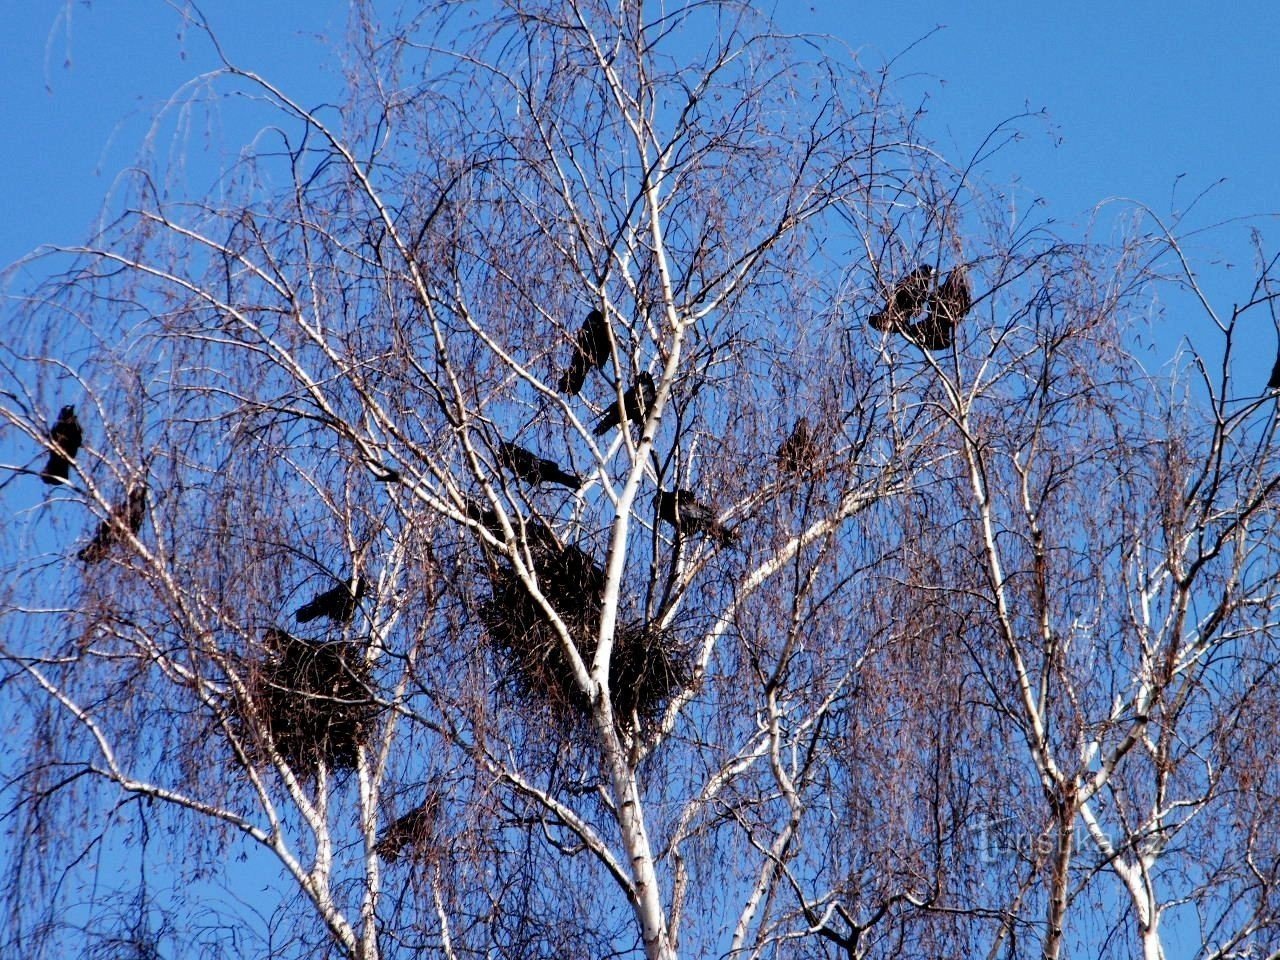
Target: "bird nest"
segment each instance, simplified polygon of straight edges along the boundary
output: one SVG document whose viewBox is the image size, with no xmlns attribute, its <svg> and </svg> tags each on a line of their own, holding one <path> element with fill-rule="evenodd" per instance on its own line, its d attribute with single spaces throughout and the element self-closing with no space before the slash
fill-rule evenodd
<svg viewBox="0 0 1280 960">
<path fill-rule="evenodd" d="M 331 770 L 349 770 L 355 767 L 358 747 L 366 742 L 377 707 L 372 690 L 370 670 L 362 643 L 343 641 L 322 642 L 299 639 L 273 627 L 264 636 L 266 655 L 251 665 L 245 701 L 241 704 L 241 720 L 253 734 L 249 739 L 256 747 L 256 762 L 272 760 L 271 749 L 296 772 L 314 773 L 322 762 Z"/>
<path fill-rule="evenodd" d="M 491 596 L 480 605 L 480 615 L 495 653 L 504 686 L 515 692 L 517 702 L 542 704 L 566 728 L 574 728 L 589 717 L 591 705 L 578 680 L 561 635 L 549 615 L 509 564 L 492 564 L 490 571 Z M 673 696 L 692 681 L 692 651 L 678 643 L 672 631 L 637 623 L 626 623 L 616 628 L 610 666 L 610 691 L 617 725 L 632 729 L 655 722 Z M 534 552 L 534 569 L 539 589 L 564 625 L 583 663 L 589 668 L 596 651 L 604 580 L 603 571 L 580 549 L 570 546 L 542 548 Z"/>
</svg>

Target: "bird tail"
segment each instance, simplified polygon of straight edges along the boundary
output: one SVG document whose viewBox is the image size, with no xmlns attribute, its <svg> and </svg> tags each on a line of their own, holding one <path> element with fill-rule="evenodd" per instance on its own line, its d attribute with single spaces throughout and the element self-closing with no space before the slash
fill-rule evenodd
<svg viewBox="0 0 1280 960">
<path fill-rule="evenodd" d="M 608 432 L 614 425 L 613 418 L 607 414 L 596 425 L 593 429 L 593 435 L 598 436 L 602 436 Z"/>
<path fill-rule="evenodd" d="M 68 482 L 69 470 L 69 461 L 55 453 L 51 454 L 45 467 L 40 475 L 43 482 L 48 485 L 64 484 Z"/>
<path fill-rule="evenodd" d="M 295 618 L 298 623 L 303 624 L 307 623 L 317 618 L 321 612 L 317 603 L 312 601 L 295 610 Z"/>
<path fill-rule="evenodd" d="M 560 469 L 553 481 L 575 491 L 583 486 L 585 482 L 584 478 L 574 475 Z"/>
<path fill-rule="evenodd" d="M 932 312 L 925 319 L 903 330 L 903 334 L 914 343 L 926 350 L 941 350 L 949 348 L 954 341 L 954 325 L 941 316 Z"/>
<path fill-rule="evenodd" d="M 716 523 L 712 531 L 718 543 L 724 547 L 730 547 L 737 543 L 737 534 L 722 524 Z"/>
<path fill-rule="evenodd" d="M 571 396 L 575 396 L 582 390 L 589 368 L 588 364 L 580 354 L 575 353 L 569 367 L 560 378 L 557 384 L 558 391 Z"/>
<path fill-rule="evenodd" d="M 888 329 L 894 325 L 892 314 L 892 310 L 886 309 L 871 314 L 868 318 L 868 323 L 871 328 L 880 331 Z"/>
<path fill-rule="evenodd" d="M 108 545 L 99 534 L 77 553 L 77 558 L 82 562 L 89 564 L 96 564 L 107 557 Z"/>
</svg>

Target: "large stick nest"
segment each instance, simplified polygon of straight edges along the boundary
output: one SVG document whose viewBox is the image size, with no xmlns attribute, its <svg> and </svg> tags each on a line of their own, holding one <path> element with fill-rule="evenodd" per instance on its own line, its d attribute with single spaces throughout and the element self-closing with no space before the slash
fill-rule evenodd
<svg viewBox="0 0 1280 960">
<path fill-rule="evenodd" d="M 491 594 L 479 610 L 506 686 L 515 691 L 521 702 L 539 702 L 570 728 L 589 718 L 591 705 L 576 678 L 566 648 L 552 620 L 508 561 L 493 561 L 489 568 Z M 655 722 L 673 695 L 690 683 L 692 676 L 691 651 L 678 643 L 673 632 L 641 623 L 624 623 L 616 628 L 610 666 L 610 690 L 617 724 L 630 728 Z M 605 577 L 603 570 L 580 548 L 541 542 L 530 550 L 537 587 L 563 622 L 582 660 L 589 667 L 596 650 Z"/>
<path fill-rule="evenodd" d="M 273 627 L 264 636 L 265 657 L 251 664 L 246 702 L 241 704 L 241 719 L 251 732 L 256 762 L 269 760 L 268 742 L 274 744 L 275 751 L 293 770 L 310 775 L 323 761 L 331 770 L 349 770 L 355 767 L 358 747 L 367 740 L 377 706 L 371 686 L 370 671 L 363 643 L 347 641 L 322 642 L 300 639 Z"/>
</svg>

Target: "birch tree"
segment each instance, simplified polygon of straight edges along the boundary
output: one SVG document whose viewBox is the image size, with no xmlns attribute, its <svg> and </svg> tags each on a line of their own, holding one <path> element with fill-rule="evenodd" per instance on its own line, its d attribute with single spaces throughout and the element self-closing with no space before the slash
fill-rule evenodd
<svg viewBox="0 0 1280 960">
<path fill-rule="evenodd" d="M 1002 126 L 972 157 L 944 158 L 877 73 L 829 38 L 794 37 L 740 2 L 648 3 L 435 3 L 401 16 L 353 4 L 342 103 L 312 106 L 227 54 L 196 8 L 182 14 L 219 64 L 169 109 L 242 111 L 259 129 L 205 193 L 184 193 L 164 158 L 150 157 L 120 179 L 99 233 L 32 259 L 49 279 L 12 297 L 0 411 L 8 504 L 0 635 L 13 755 L 5 764 L 10 950 L 149 956 L 828 957 L 1163 955 L 1255 956 L 1276 950 L 1275 706 L 1275 399 L 1234 383 L 1231 358 L 1272 304 L 1272 264 L 1260 253 L 1257 284 L 1230 314 L 1209 302 L 1172 226 L 1150 217 L 1114 246 L 1064 236 L 1012 209 L 973 169 L 1013 128 Z M 1209 340 L 1160 375 L 1143 369 L 1133 337 L 1162 282 L 1189 291 Z M 73 406 L 83 442 L 71 447 L 64 407 Z"/>
</svg>

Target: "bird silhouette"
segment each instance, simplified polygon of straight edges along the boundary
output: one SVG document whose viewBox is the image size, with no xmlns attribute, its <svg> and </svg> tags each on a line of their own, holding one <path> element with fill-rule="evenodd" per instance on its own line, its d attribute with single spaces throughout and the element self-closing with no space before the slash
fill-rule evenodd
<svg viewBox="0 0 1280 960">
<path fill-rule="evenodd" d="M 1271 390 L 1280 390 L 1280 353 L 1278 353 L 1277 358 L 1273 367 L 1267 386 Z"/>
<path fill-rule="evenodd" d="M 611 350 L 608 325 L 603 313 L 593 309 L 588 315 L 576 337 L 568 368 L 557 383 L 560 392 L 573 396 L 579 393 L 590 370 L 594 368 L 603 368 L 610 358 Z"/>
<path fill-rule="evenodd" d="M 285 631 L 277 627 L 267 627 L 263 634 L 263 643 L 270 650 L 280 653 L 290 646 L 302 642 Z"/>
<path fill-rule="evenodd" d="M 870 315 L 868 319 L 869 325 L 875 330 L 899 329 L 923 308 L 932 288 L 934 270 L 931 264 L 922 264 L 911 271 L 897 283 L 890 293 L 884 308 Z"/>
<path fill-rule="evenodd" d="M 654 499 L 659 518 L 669 524 L 680 534 L 704 533 L 711 536 L 723 546 L 732 545 L 736 540 L 736 535 L 717 520 L 715 510 L 698 501 L 692 490 L 678 489 L 674 491 L 659 490 Z"/>
<path fill-rule="evenodd" d="M 953 269 L 938 289 L 929 298 L 926 318 L 902 330 L 904 336 L 928 350 L 946 349 L 953 345 L 955 325 L 968 313 L 972 306 L 972 290 L 966 267 L 962 264 Z"/>
<path fill-rule="evenodd" d="M 307 623 L 322 616 L 338 622 L 346 622 L 351 620 L 358 602 L 366 594 L 368 585 L 363 577 L 357 576 L 350 581 L 339 584 L 313 598 L 295 611 L 295 618 L 298 623 Z"/>
<path fill-rule="evenodd" d="M 565 471 L 552 461 L 538 456 L 527 449 L 508 441 L 501 441 L 498 448 L 498 459 L 500 464 L 516 477 L 531 484 L 556 483 L 575 490 L 581 487 L 583 483 L 582 479 Z"/>
<path fill-rule="evenodd" d="M 648 372 L 641 372 L 638 376 L 636 384 L 626 391 L 623 397 L 623 409 L 620 410 L 617 400 L 609 406 L 592 432 L 597 436 L 603 435 L 612 428 L 630 420 L 642 422 L 656 399 L 656 390 L 653 378 Z"/>
<path fill-rule="evenodd" d="M 68 482 L 70 463 L 76 456 L 82 443 L 82 430 L 75 413 L 74 406 L 66 405 L 61 408 L 56 421 L 49 429 L 49 441 L 54 448 L 50 451 L 47 463 L 40 475 L 44 483 L 54 485 Z"/>
<path fill-rule="evenodd" d="M 549 544 L 554 545 L 558 549 L 559 543 L 550 527 L 538 517 L 523 518 L 513 510 L 508 509 L 508 519 L 517 538 L 521 537 L 522 521 L 525 541 L 529 546 L 542 548 Z M 465 498 L 465 516 L 484 527 L 494 538 L 501 542 L 505 539 L 501 521 L 497 511 L 471 498 Z"/>
<path fill-rule="evenodd" d="M 777 451 L 777 459 L 779 468 L 782 472 L 796 476 L 806 472 L 818 455 L 818 449 L 811 433 L 808 418 L 802 415 L 796 422 L 790 435 L 782 442 Z"/>
<path fill-rule="evenodd" d="M 500 541 L 504 539 L 504 535 L 500 518 L 496 511 L 471 498 L 467 498 L 465 504 L 465 517 L 481 525 Z M 514 528 L 518 531 L 518 526 Z M 515 522 L 513 518 L 513 526 Z"/>
<path fill-rule="evenodd" d="M 396 819 L 379 838 L 374 848 L 379 857 L 389 863 L 394 862 L 405 847 L 412 847 L 428 841 L 433 833 L 440 801 L 440 795 L 432 790 L 423 804 Z"/>
<path fill-rule="evenodd" d="M 106 558 L 112 546 L 123 541 L 125 528 L 132 534 L 137 535 L 145 519 L 147 496 L 146 484 L 142 484 L 130 490 L 124 503 L 117 506 L 109 517 L 101 522 L 92 540 L 77 553 L 78 558 L 84 563 L 96 563 Z"/>
</svg>

